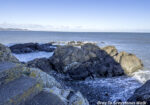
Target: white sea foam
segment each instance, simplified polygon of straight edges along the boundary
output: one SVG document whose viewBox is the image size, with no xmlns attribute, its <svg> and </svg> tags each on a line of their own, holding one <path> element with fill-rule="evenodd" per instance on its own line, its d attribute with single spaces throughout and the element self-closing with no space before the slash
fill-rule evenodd
<svg viewBox="0 0 150 105">
<path fill-rule="evenodd" d="M 132 77 L 139 81 L 139 82 L 144 83 L 148 80 L 150 80 L 150 70 L 140 70 L 132 74 Z"/>
<path fill-rule="evenodd" d="M 36 58 L 44 58 L 42 57 L 48 58 L 52 56 L 53 54 L 53 52 L 44 52 L 40 51 L 42 52 L 37 52 L 22 54 L 13 54 L 15 57 L 19 59 L 19 61 L 23 62 L 27 62 L 32 60 Z"/>
</svg>

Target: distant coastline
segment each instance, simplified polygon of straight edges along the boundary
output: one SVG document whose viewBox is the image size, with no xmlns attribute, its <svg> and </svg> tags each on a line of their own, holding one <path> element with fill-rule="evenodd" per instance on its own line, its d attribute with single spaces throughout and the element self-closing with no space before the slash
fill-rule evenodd
<svg viewBox="0 0 150 105">
<path fill-rule="evenodd" d="M 25 29 L 13 28 L 0 28 L 0 31 L 30 31 L 32 30 Z"/>
</svg>

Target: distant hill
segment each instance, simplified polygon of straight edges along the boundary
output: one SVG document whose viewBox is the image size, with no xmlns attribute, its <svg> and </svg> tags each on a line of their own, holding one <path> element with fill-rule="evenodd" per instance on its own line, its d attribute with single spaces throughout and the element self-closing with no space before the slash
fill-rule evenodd
<svg viewBox="0 0 150 105">
<path fill-rule="evenodd" d="M 14 28 L 0 28 L 0 31 L 30 31 L 28 29 L 24 29 Z"/>
</svg>

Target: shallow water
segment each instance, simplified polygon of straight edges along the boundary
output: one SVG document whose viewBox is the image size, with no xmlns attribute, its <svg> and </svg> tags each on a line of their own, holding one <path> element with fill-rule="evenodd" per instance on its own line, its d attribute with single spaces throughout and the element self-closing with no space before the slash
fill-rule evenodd
<svg viewBox="0 0 150 105">
<path fill-rule="evenodd" d="M 53 54 L 53 52 L 41 52 L 43 51 L 39 52 L 30 53 L 22 54 L 13 54 L 15 57 L 19 59 L 19 61 L 23 62 L 27 62 L 32 60 L 36 58 L 44 58 L 42 57 L 48 58 L 52 56 Z"/>
</svg>

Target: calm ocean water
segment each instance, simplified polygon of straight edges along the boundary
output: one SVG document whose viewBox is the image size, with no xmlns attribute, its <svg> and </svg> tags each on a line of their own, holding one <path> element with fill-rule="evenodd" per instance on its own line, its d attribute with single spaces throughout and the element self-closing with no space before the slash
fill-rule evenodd
<svg viewBox="0 0 150 105">
<path fill-rule="evenodd" d="M 92 33 L 84 32 L 85 33 L 77 32 L 76 33 L 70 32 L 52 32 L 28 31 L 0 31 L 0 43 L 7 44 L 21 43 L 32 42 L 37 42 L 42 43 L 54 41 L 70 41 L 74 40 L 79 41 L 94 41 L 99 42 L 100 47 L 101 46 L 110 45 L 115 45 L 119 51 L 125 51 L 130 52 L 135 54 L 140 58 L 141 58 L 144 63 L 146 69 L 149 69 L 150 67 L 150 33 L 101 33 L 95 32 L 97 33 L 91 32 Z M 106 42 L 104 44 L 100 43 L 102 42 Z"/>
<path fill-rule="evenodd" d="M 150 33 L 83 33 L 63 32 L 41 32 L 21 31 L 0 31 L 0 43 L 7 45 L 18 43 L 34 42 L 43 43 L 54 41 L 73 41 L 71 40 L 80 41 L 89 41 L 98 42 L 99 46 L 114 45 L 120 51 L 125 51 L 127 52 L 136 54 L 136 56 L 140 58 L 144 64 L 144 66 L 143 70 L 139 70 L 138 72 L 134 73 L 132 77 L 127 77 L 121 76 L 123 77 L 108 78 L 98 79 L 94 80 L 86 81 L 80 84 L 87 84 L 92 87 L 96 89 L 95 90 L 99 89 L 99 91 L 102 87 L 106 89 L 106 92 L 108 92 L 108 94 L 111 94 L 110 101 L 115 101 L 119 99 L 123 101 L 125 101 L 132 95 L 136 88 L 140 87 L 141 85 L 140 81 L 141 82 L 145 82 L 145 81 L 150 79 Z M 40 52 L 36 53 L 24 54 L 15 55 L 17 58 L 23 61 L 27 61 L 38 57 L 48 57 L 52 55 L 52 53 Z"/>
</svg>

